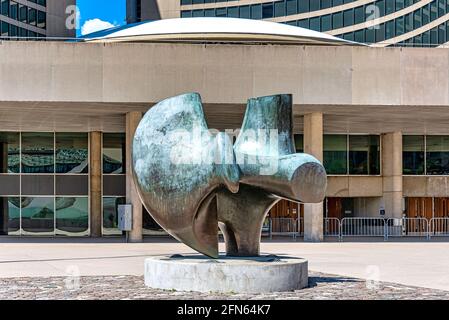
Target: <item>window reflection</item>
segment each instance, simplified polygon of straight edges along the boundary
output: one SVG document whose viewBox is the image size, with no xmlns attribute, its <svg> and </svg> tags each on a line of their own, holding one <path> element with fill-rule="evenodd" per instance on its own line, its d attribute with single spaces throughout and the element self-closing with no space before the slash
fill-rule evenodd
<svg viewBox="0 0 449 320">
<path fill-rule="evenodd" d="M 22 133 L 22 155 L 21 160 L 23 173 L 54 173 L 54 133 Z"/>
<path fill-rule="evenodd" d="M 380 174 L 380 141 L 379 136 L 373 135 L 349 135 L 349 174 L 370 175 L 376 175 Z"/>
<path fill-rule="evenodd" d="M 103 173 L 110 174 L 121 174 L 125 173 L 125 163 L 126 141 L 125 134 L 120 133 L 116 134 L 105 133 L 103 136 Z"/>
<path fill-rule="evenodd" d="M 20 133 L 8 133 L 4 132 L 0 134 L 0 169 L 0 173 L 20 173 L 20 167 L 19 163 L 20 159 Z"/>
<path fill-rule="evenodd" d="M 127 199 L 124 197 L 103 197 L 103 235 L 121 235 L 122 233 L 118 228 L 118 205 L 125 204 Z"/>
<path fill-rule="evenodd" d="M 56 235 L 65 235 L 67 236 L 74 235 L 80 236 L 81 235 L 88 235 L 89 224 L 88 209 L 88 197 L 57 197 L 55 202 L 56 212 Z"/>
<path fill-rule="evenodd" d="M 143 233 L 146 235 L 154 236 L 163 235 L 167 235 L 167 234 L 163 228 L 159 226 L 159 225 L 151 216 L 145 208 L 146 207 L 142 206 L 142 223 Z"/>
<path fill-rule="evenodd" d="M 4 197 L 0 197 L 0 235 L 18 235 L 20 228 L 20 198 Z"/>
<path fill-rule="evenodd" d="M 324 135 L 323 140 L 323 151 L 324 165 L 328 174 L 347 174 L 347 135 Z"/>
<path fill-rule="evenodd" d="M 445 175 L 449 174 L 449 136 L 426 136 L 426 159 L 427 175 Z"/>
<path fill-rule="evenodd" d="M 88 137 L 87 133 L 56 133 L 56 173 L 68 173 L 72 174 L 81 173 L 88 173 Z"/>
<path fill-rule="evenodd" d="M 54 235 L 54 197 L 21 197 L 22 219 L 22 230 L 24 234 L 41 234 Z"/>
<path fill-rule="evenodd" d="M 295 134 L 294 137 L 295 144 L 295 148 L 297 153 L 303 153 L 304 151 L 303 134 Z"/>
<path fill-rule="evenodd" d="M 420 175 L 424 174 L 424 136 L 403 136 L 403 174 L 414 175 Z"/>
</svg>

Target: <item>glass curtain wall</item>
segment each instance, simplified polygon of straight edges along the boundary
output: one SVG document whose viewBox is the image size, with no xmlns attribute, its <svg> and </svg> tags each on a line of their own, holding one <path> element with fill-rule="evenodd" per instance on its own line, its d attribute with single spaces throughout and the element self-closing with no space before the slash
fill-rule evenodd
<svg viewBox="0 0 449 320">
<path fill-rule="evenodd" d="M 85 236 L 89 234 L 88 167 L 88 133 L 66 133 L 24 132 L 22 133 L 0 133 L 1 151 L 3 155 L 1 159 L 0 189 L 1 209 L 0 230 L 2 234 L 17 235 L 48 235 Z"/>
<path fill-rule="evenodd" d="M 104 133 L 103 136 L 103 231 L 103 235 L 121 235 L 122 233 L 118 228 L 118 206 L 126 203 L 126 137 L 125 133 Z"/>
<path fill-rule="evenodd" d="M 420 135 L 403 135 L 403 175 L 449 175 L 449 136 L 441 135 L 430 135 L 426 136 Z"/>
<path fill-rule="evenodd" d="M 345 135 L 324 135 L 323 140 L 323 150 L 324 166 L 328 174 L 348 174 L 347 165 L 348 157 L 347 136 Z"/>
<path fill-rule="evenodd" d="M 408 175 L 423 175 L 425 171 L 425 145 L 424 136 L 403 136 L 403 174 Z"/>
<path fill-rule="evenodd" d="M 323 140 L 323 149 L 324 165 L 328 174 L 335 175 L 380 175 L 380 135 L 341 135 L 335 134 L 333 135 L 324 135 Z"/>
</svg>

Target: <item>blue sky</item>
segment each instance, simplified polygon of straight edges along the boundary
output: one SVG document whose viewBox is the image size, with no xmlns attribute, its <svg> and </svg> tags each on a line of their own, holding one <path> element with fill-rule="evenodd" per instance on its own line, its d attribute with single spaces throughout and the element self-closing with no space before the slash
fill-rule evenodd
<svg viewBox="0 0 449 320">
<path fill-rule="evenodd" d="M 77 5 L 80 11 L 80 27 L 77 31 L 77 36 L 81 35 L 82 28 L 84 25 L 86 31 L 91 31 L 96 28 L 108 27 L 108 23 L 112 25 L 121 25 L 125 24 L 126 12 L 126 0 L 77 0 Z"/>
</svg>

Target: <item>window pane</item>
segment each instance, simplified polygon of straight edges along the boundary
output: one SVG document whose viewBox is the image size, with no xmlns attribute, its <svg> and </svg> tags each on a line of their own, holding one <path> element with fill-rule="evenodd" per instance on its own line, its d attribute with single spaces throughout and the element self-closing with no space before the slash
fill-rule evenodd
<svg viewBox="0 0 449 320">
<path fill-rule="evenodd" d="M 73 174 L 80 173 L 88 173 L 88 137 L 87 133 L 56 133 L 56 173 L 69 173 Z"/>
<path fill-rule="evenodd" d="M 262 11 L 262 17 L 263 19 L 272 18 L 274 15 L 273 4 L 271 3 L 266 3 L 268 4 L 263 4 Z"/>
<path fill-rule="evenodd" d="M 21 197 L 22 217 L 22 229 L 24 234 L 45 234 L 52 235 L 54 232 L 54 197 Z"/>
<path fill-rule="evenodd" d="M 0 133 L 0 153 L 2 156 L 0 159 L 0 173 L 19 173 L 20 169 L 19 161 L 20 161 L 20 133 Z"/>
<path fill-rule="evenodd" d="M 231 7 L 229 8 L 228 9 L 228 15 L 227 15 L 228 17 L 237 18 L 239 17 L 239 8 L 237 7 Z"/>
<path fill-rule="evenodd" d="M 285 10 L 285 1 L 278 1 L 280 2 L 275 2 L 275 17 L 280 17 L 285 16 L 286 11 Z"/>
<path fill-rule="evenodd" d="M 142 209 L 142 226 L 144 235 L 151 235 L 155 236 L 160 235 L 167 235 L 167 233 L 158 224 L 151 216 L 145 208 L 144 206 Z"/>
<path fill-rule="evenodd" d="M 310 19 L 310 28 L 311 30 L 320 31 L 320 17 L 315 17 Z"/>
<path fill-rule="evenodd" d="M 350 26 L 354 24 L 354 16 L 352 8 L 351 10 L 345 10 L 344 13 L 344 26 Z"/>
<path fill-rule="evenodd" d="M 20 197 L 0 197 L 0 235 L 18 235 L 20 228 Z"/>
<path fill-rule="evenodd" d="M 104 133 L 103 136 L 103 173 L 110 174 L 121 174 L 125 173 L 125 161 L 126 143 L 125 134 L 114 134 Z"/>
<path fill-rule="evenodd" d="M 408 175 L 419 175 L 424 174 L 424 136 L 403 136 L 403 174 Z"/>
<path fill-rule="evenodd" d="M 56 210 L 56 235 L 66 235 L 68 236 L 73 235 L 81 236 L 79 235 L 88 235 L 88 223 L 89 219 L 88 214 L 88 197 L 57 197 L 55 202 Z"/>
<path fill-rule="evenodd" d="M 37 26 L 44 29 L 46 28 L 46 16 L 45 12 L 39 11 L 38 10 Z"/>
<path fill-rule="evenodd" d="M 103 197 L 103 235 L 121 235 L 122 233 L 118 228 L 118 205 L 125 204 L 127 199 L 124 197 Z"/>
<path fill-rule="evenodd" d="M 333 29 L 343 28 L 343 14 L 344 13 L 340 12 L 338 13 L 333 14 L 332 20 L 333 22 Z"/>
<path fill-rule="evenodd" d="M 298 3 L 298 9 L 299 13 L 309 12 L 309 0 L 299 0 Z M 311 0 L 313 3 L 313 1 L 318 2 L 318 0 Z"/>
<path fill-rule="evenodd" d="M 258 5 L 251 5 L 251 19 L 262 19 L 262 7 L 259 3 Z"/>
<path fill-rule="evenodd" d="M 379 136 L 375 135 L 364 136 L 349 136 L 349 174 L 353 174 L 368 175 L 366 174 L 375 175 L 380 174 L 380 141 Z"/>
<path fill-rule="evenodd" d="M 54 133 L 22 133 L 22 154 L 21 159 L 22 169 L 22 173 L 54 173 Z"/>
<path fill-rule="evenodd" d="M 249 19 L 250 17 L 250 7 L 248 6 L 241 6 L 240 9 L 240 18 L 245 18 Z"/>
<path fill-rule="evenodd" d="M 427 175 L 445 175 L 449 174 L 449 136 L 426 136 L 426 155 Z"/>
<path fill-rule="evenodd" d="M 294 136 L 295 144 L 295 148 L 297 153 L 303 153 L 304 151 L 303 134 L 295 134 Z"/>
<path fill-rule="evenodd" d="M 332 28 L 331 23 L 331 15 L 325 15 L 321 17 L 321 31 L 323 32 L 328 31 Z"/>
<path fill-rule="evenodd" d="M 292 15 L 297 13 L 297 0 L 287 0 L 286 5 L 286 10 L 287 15 Z"/>
<path fill-rule="evenodd" d="M 324 135 L 323 140 L 324 165 L 328 174 L 347 174 L 347 135 Z"/>
<path fill-rule="evenodd" d="M 365 20 L 365 16 L 364 7 L 362 6 L 354 9 L 355 20 L 355 24 L 363 23 Z"/>
</svg>

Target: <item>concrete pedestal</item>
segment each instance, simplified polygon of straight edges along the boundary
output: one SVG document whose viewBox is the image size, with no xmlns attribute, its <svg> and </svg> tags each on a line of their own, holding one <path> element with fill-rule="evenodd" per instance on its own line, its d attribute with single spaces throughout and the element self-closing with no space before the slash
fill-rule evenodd
<svg viewBox="0 0 449 320">
<path fill-rule="evenodd" d="M 308 286 L 308 263 L 305 259 L 289 257 L 265 256 L 250 258 L 227 257 L 223 256 L 216 260 L 200 255 L 183 256 L 178 255 L 171 257 L 162 256 L 145 259 L 145 284 L 149 287 L 159 289 L 185 291 L 229 293 L 260 293 L 290 291 L 301 289 Z"/>
</svg>

